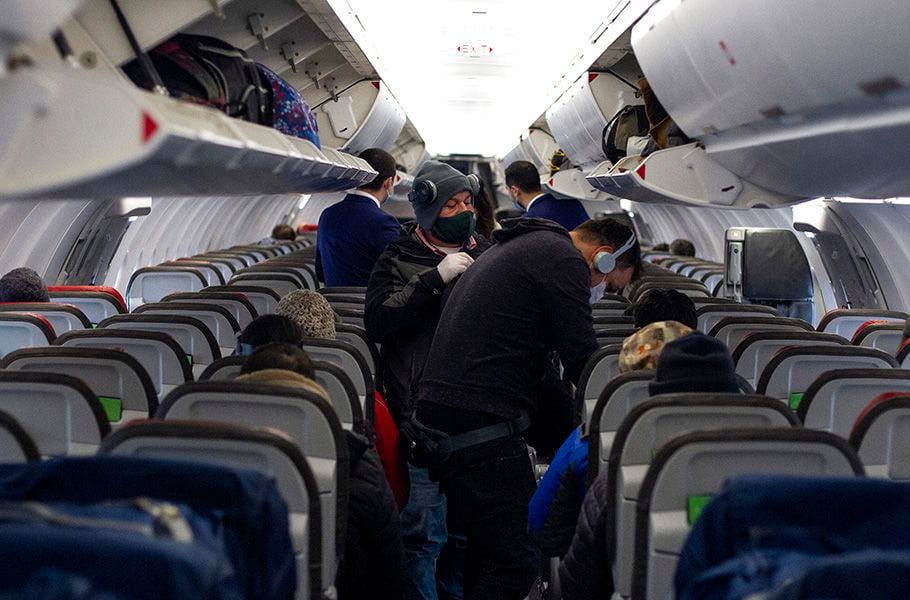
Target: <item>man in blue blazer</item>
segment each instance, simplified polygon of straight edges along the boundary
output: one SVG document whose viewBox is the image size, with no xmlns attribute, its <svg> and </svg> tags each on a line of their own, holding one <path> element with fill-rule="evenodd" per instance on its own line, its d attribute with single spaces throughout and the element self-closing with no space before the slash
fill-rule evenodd
<svg viewBox="0 0 910 600">
<path fill-rule="evenodd" d="M 375 262 L 390 242 L 397 240 L 401 232 L 398 220 L 380 207 L 392 195 L 396 173 L 396 162 L 388 152 L 378 148 L 370 148 L 358 155 L 379 173 L 371 182 L 349 192 L 343 200 L 325 209 L 321 214 L 318 225 L 316 261 L 317 277 L 327 286 L 366 286 Z"/>
<path fill-rule="evenodd" d="M 548 193 L 542 193 L 539 173 L 534 165 L 527 161 L 516 161 L 509 165 L 505 172 L 506 182 L 510 194 L 516 204 L 526 211 L 524 216 L 548 219 L 557 223 L 567 230 L 571 231 L 590 218 L 581 203 L 575 199 L 557 198 Z"/>
</svg>

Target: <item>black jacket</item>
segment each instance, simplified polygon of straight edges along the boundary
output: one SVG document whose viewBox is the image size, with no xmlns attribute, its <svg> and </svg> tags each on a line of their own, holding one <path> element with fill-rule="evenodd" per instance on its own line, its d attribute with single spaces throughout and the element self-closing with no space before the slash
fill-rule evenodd
<svg viewBox="0 0 910 600">
<path fill-rule="evenodd" d="M 566 393 L 560 400 L 540 397 L 539 387 L 549 369 L 549 355 L 552 350 L 558 353 L 568 380 L 576 382 L 588 358 L 598 348 L 590 305 L 590 271 L 585 259 L 575 247 L 565 229 L 548 220 L 526 218 L 512 221 L 507 228 L 493 233 L 497 243 L 469 268 L 454 287 L 442 313 L 419 387 L 419 400 L 469 411 L 477 411 L 505 419 L 514 419 L 522 412 L 534 415 L 544 404 L 558 403 L 571 410 L 571 401 Z M 561 430 L 560 442 L 569 431 Z"/>
<path fill-rule="evenodd" d="M 350 487 L 345 544 L 345 552 L 336 580 L 339 600 L 355 600 L 371 598 L 400 599 L 402 594 L 402 579 L 405 561 L 397 507 L 383 472 L 378 456 L 364 436 L 345 431 L 350 459 Z"/>
<path fill-rule="evenodd" d="M 381 356 L 385 366 L 384 375 L 387 402 L 394 418 L 399 422 L 402 414 L 409 412 L 413 393 L 422 374 L 425 361 L 439 320 L 442 294 L 447 289 L 436 269 L 442 258 L 415 237 L 413 224 L 399 239 L 389 245 L 377 261 L 371 275 L 366 294 L 365 313 L 365 326 L 368 337 L 381 346 Z M 491 245 L 487 240 L 475 234 L 476 247 L 465 251 L 475 259 Z"/>
<path fill-rule="evenodd" d="M 614 591 L 606 537 L 607 499 L 607 479 L 605 471 L 597 477 L 585 495 L 581 512 L 570 547 L 559 567 L 559 577 L 563 600 L 594 600 L 610 597 Z"/>
</svg>

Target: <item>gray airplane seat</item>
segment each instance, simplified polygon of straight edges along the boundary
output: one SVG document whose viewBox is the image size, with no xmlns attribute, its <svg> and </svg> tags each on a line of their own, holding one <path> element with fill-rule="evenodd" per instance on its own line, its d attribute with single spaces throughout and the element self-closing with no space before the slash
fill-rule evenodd
<svg viewBox="0 0 910 600">
<path fill-rule="evenodd" d="M 375 384 L 367 360 L 356 347 L 346 341 L 314 338 L 304 338 L 299 347 L 306 352 L 312 360 L 326 362 L 339 368 L 349 377 L 355 388 L 361 407 L 361 411 L 367 421 L 372 423 L 374 415 L 374 402 Z"/>
<path fill-rule="evenodd" d="M 51 344 L 57 336 L 54 329 L 44 317 L 36 314 L 0 313 L 0 357 L 21 348 L 44 346 Z"/>
<path fill-rule="evenodd" d="M 621 349 L 621 345 L 615 344 L 597 350 L 589 359 L 581 373 L 575 391 L 575 403 L 577 412 L 582 413 L 582 407 L 595 404 L 609 381 L 619 374 L 619 356 Z"/>
<path fill-rule="evenodd" d="M 603 316 L 625 316 L 626 311 L 629 307 L 629 303 L 609 300 L 599 301 L 592 305 L 592 313 L 594 317 Z"/>
<path fill-rule="evenodd" d="M 374 387 L 381 388 L 381 374 L 380 372 L 381 362 L 378 350 L 376 346 L 367 336 L 364 328 L 359 326 L 346 323 L 338 323 L 336 326 L 336 339 L 347 342 L 357 348 L 365 359 L 367 363 L 374 380 Z"/>
<path fill-rule="evenodd" d="M 899 393 L 910 394 L 910 370 L 874 368 L 876 369 L 841 369 L 823 373 L 810 384 L 799 403 L 797 414 L 806 428 L 827 431 L 847 438 L 857 418 L 868 404 L 881 394 L 890 393 Z"/>
<path fill-rule="evenodd" d="M 162 299 L 163 302 L 191 303 L 218 306 L 227 310 L 237 323 L 241 331 L 258 316 L 258 312 L 251 301 L 243 293 L 231 292 L 211 292 L 207 289 L 201 292 L 191 293 L 181 293 L 171 294 Z"/>
<path fill-rule="evenodd" d="M 731 305 L 740 305 L 741 303 L 729 298 L 711 297 L 713 298 L 690 298 L 697 309 L 703 306 L 716 305 L 722 305 L 726 306 Z"/>
<path fill-rule="evenodd" d="M 649 384 L 654 378 L 654 370 L 638 370 L 617 375 L 606 384 L 597 398 L 585 402 L 583 417 L 584 433 L 587 433 L 589 441 L 589 455 L 587 477 L 588 483 L 593 482 L 599 472 L 605 468 L 616 432 L 627 415 L 637 406 L 650 399 Z"/>
<path fill-rule="evenodd" d="M 159 303 L 148 303 L 136 309 L 132 314 L 154 314 L 192 317 L 201 320 L 215 337 L 221 356 L 228 355 L 235 349 L 237 336 L 240 332 L 240 325 L 228 309 L 221 306 L 191 302 L 161 302 Z"/>
<path fill-rule="evenodd" d="M 859 346 L 877 349 L 893 356 L 895 356 L 903 341 L 903 334 L 905 326 L 903 323 L 889 323 L 872 321 L 865 324 L 858 328 L 852 339 L 853 344 Z"/>
<path fill-rule="evenodd" d="M 365 306 L 365 297 L 361 297 L 356 295 L 326 294 L 325 297 L 333 309 L 360 310 L 364 310 Z"/>
<path fill-rule="evenodd" d="M 154 302 L 159 302 L 167 295 L 178 292 L 197 292 L 210 285 L 204 274 L 199 270 L 191 267 L 171 266 L 142 267 L 132 274 L 127 287 L 126 300 L 128 309 L 132 310 L 145 303 Z"/>
<path fill-rule="evenodd" d="M 241 285 L 220 286 L 213 286 L 205 289 L 202 293 L 223 293 L 242 294 L 254 307 L 257 313 L 257 316 L 261 315 L 274 313 L 281 298 L 280 294 L 268 287 L 256 285 Z"/>
<path fill-rule="evenodd" d="M 14 416 L 0 410 L 0 463 L 23 463 L 41 460 L 41 456 L 37 446 L 34 441 Z"/>
<path fill-rule="evenodd" d="M 256 263 L 256 261 L 252 256 L 237 252 L 225 251 L 213 251 L 202 254 L 195 255 L 190 259 L 217 260 L 227 262 L 233 268 L 234 272 L 245 267 Z"/>
<path fill-rule="evenodd" d="M 166 421 L 149 421 L 130 424 L 118 430 L 106 438 L 99 452 L 107 454 L 199 462 L 259 471 L 273 477 L 279 492 L 288 507 L 291 538 L 294 548 L 298 583 L 296 600 L 312 600 L 323 597 L 322 552 L 322 518 L 318 484 L 311 468 L 299 447 L 282 432 L 221 423 Z"/>
<path fill-rule="evenodd" d="M 236 271 L 244 266 L 226 258 L 195 255 L 197 256 L 183 257 L 179 258 L 174 262 L 179 264 L 184 263 L 189 263 L 188 266 L 200 263 L 217 269 L 220 274 L 222 279 L 222 283 L 227 281 L 232 275 Z"/>
<path fill-rule="evenodd" d="M 595 330 L 600 330 L 612 328 L 634 328 L 634 318 L 631 316 L 594 316 L 593 319 Z"/>
<path fill-rule="evenodd" d="M 253 245 L 238 245 L 226 249 L 227 251 L 247 254 L 253 257 L 257 263 L 279 255 L 277 251 L 267 246 Z"/>
<path fill-rule="evenodd" d="M 619 596 L 629 598 L 632 592 L 635 541 L 635 509 L 640 497 L 640 488 L 658 451 L 676 436 L 692 431 L 766 428 L 789 428 L 798 426 L 798 421 L 783 405 L 769 398 L 755 395 L 725 394 L 669 394 L 656 397 L 632 409 L 620 425 L 613 440 L 606 469 L 607 487 L 607 503 L 606 536 L 615 588 Z"/>
<path fill-rule="evenodd" d="M 620 324 L 611 326 L 595 327 L 595 334 L 599 347 L 604 347 L 617 344 L 622 345 L 626 338 L 636 333 L 639 330 L 630 326 Z"/>
<path fill-rule="evenodd" d="M 302 289 L 312 289 L 313 281 L 315 278 L 315 274 L 308 272 L 305 267 L 292 267 L 274 264 L 268 261 L 240 269 L 233 277 L 233 278 L 249 275 L 277 276 L 293 278 Z"/>
<path fill-rule="evenodd" d="M 204 371 L 205 367 L 221 357 L 221 352 L 216 339 L 208 326 L 196 317 L 161 314 L 130 314 L 111 317 L 98 324 L 98 330 L 107 328 L 157 332 L 165 333 L 173 338 L 182 348 L 186 359 L 191 366 L 195 378 Z"/>
<path fill-rule="evenodd" d="M 910 453 L 906 452 L 910 444 L 910 393 L 888 393 L 881 395 L 866 406 L 855 422 L 849 437 L 851 446 L 856 450 L 869 476 L 902 481 L 910 481 Z"/>
<path fill-rule="evenodd" d="M 61 336 L 54 341 L 55 346 L 113 350 L 130 355 L 143 367 L 149 376 L 157 396 L 161 399 L 174 388 L 193 379 L 191 366 L 182 347 L 169 334 L 158 332 L 105 328 L 70 332 Z"/>
<path fill-rule="evenodd" d="M 619 302 L 625 304 L 630 304 L 629 299 L 619 294 L 613 293 L 604 293 L 600 300 L 600 301 L 615 302 Z"/>
<path fill-rule="evenodd" d="M 52 302 L 71 305 L 82 311 L 93 325 L 108 317 L 128 312 L 125 301 L 118 290 L 112 287 L 102 286 L 63 285 L 65 286 L 49 286 L 49 295 Z"/>
<path fill-rule="evenodd" d="M 669 289 L 677 291 L 689 297 L 699 297 L 703 298 L 712 297 L 707 287 L 700 283 L 687 278 L 680 277 L 655 280 L 649 280 L 637 287 L 634 294 L 630 299 L 634 304 L 644 293 L 653 289 Z"/>
<path fill-rule="evenodd" d="M 784 316 L 801 319 L 810 323 L 814 322 L 814 286 L 808 260 L 794 232 L 789 229 L 735 227 L 727 229 L 725 236 L 725 274 L 726 296 L 745 302 L 773 306 Z"/>
<path fill-rule="evenodd" d="M 92 328 L 92 323 L 83 312 L 74 306 L 60 303 L 36 302 L 17 302 L 13 303 L 0 303 L 0 312 L 10 312 L 40 315 L 48 321 L 57 335 L 74 330 Z"/>
<path fill-rule="evenodd" d="M 34 441 L 42 456 L 93 455 L 104 437 L 110 432 L 110 426 L 101 403 L 92 391 L 80 379 L 64 374 L 0 370 L 0 409 L 15 418 Z"/>
<path fill-rule="evenodd" d="M 731 477 L 750 474 L 838 477 L 863 476 L 863 468 L 855 452 L 842 438 L 824 432 L 778 428 L 711 431 L 691 433 L 675 438 L 658 451 L 639 489 L 635 520 L 635 566 L 631 597 L 637 600 L 672 597 L 674 576 L 680 552 L 687 535 L 701 510 Z"/>
<path fill-rule="evenodd" d="M 806 390 L 823 372 L 845 369 L 859 369 L 870 368 L 889 369 L 898 367 L 895 358 L 877 350 L 847 345 L 842 346 L 813 346 L 784 348 L 775 354 L 763 371 L 756 386 L 757 392 L 786 402 L 795 410 L 799 405 Z"/>
<path fill-rule="evenodd" d="M 333 309 L 341 323 L 355 326 L 365 330 L 365 312 L 363 308 L 347 308 L 333 307 Z"/>
<path fill-rule="evenodd" d="M 314 380 L 325 388 L 332 402 L 334 410 L 344 429 L 364 433 L 364 419 L 360 399 L 352 381 L 342 369 L 334 365 L 321 361 L 313 361 Z M 229 356 L 221 359 L 208 366 L 200 376 L 198 381 L 233 381 L 239 376 L 242 367 L 248 356 Z"/>
<path fill-rule="evenodd" d="M 317 291 L 327 297 L 331 295 L 354 296 L 365 298 L 367 288 L 362 286 L 337 286 L 333 287 L 322 287 Z"/>
<path fill-rule="evenodd" d="M 0 363 L 0 368 L 12 371 L 55 373 L 68 375 L 81 379 L 99 400 L 112 427 L 124 424 L 133 419 L 150 418 L 156 411 L 158 404 L 158 396 L 150 376 L 138 361 L 126 352 L 108 349 L 65 346 L 52 346 L 43 348 L 20 349 L 6 356 Z"/>
<path fill-rule="evenodd" d="M 780 317 L 779 313 L 773 308 L 759 305 L 748 305 L 736 304 L 732 305 L 722 304 L 709 304 L 696 307 L 696 311 L 698 323 L 698 330 L 703 333 L 708 334 L 718 322 L 727 317 Z"/>
<path fill-rule="evenodd" d="M 815 331 L 810 324 L 800 319 L 769 316 L 737 316 L 721 318 L 708 333 L 726 345 L 732 354 L 740 343 L 749 335 L 757 332 L 770 331 L 794 331 L 811 332 Z"/>
<path fill-rule="evenodd" d="M 280 274 L 254 273 L 242 273 L 234 275 L 228 283 L 226 287 L 231 287 L 236 285 L 243 286 L 249 286 L 264 287 L 272 290 L 281 297 L 304 287 L 297 278 L 289 275 Z"/>
<path fill-rule="evenodd" d="M 749 334 L 739 343 L 732 353 L 732 358 L 738 374 L 755 386 L 763 370 L 777 352 L 787 347 L 848 346 L 848 341 L 838 335 L 787 329 L 780 331 L 761 331 Z"/>
<path fill-rule="evenodd" d="M 349 484 L 349 470 L 347 446 L 341 424 L 331 405 L 319 396 L 308 391 L 287 386 L 231 381 L 205 381 L 185 384 L 171 392 L 159 407 L 156 418 L 165 420 L 214 421 L 246 426 L 276 429 L 287 434 L 302 451 L 315 476 L 320 492 L 320 504 L 322 509 L 323 549 L 323 581 L 334 583 L 338 560 L 343 551 Z"/>
<path fill-rule="evenodd" d="M 169 267 L 171 266 L 192 268 L 197 270 L 202 274 L 206 281 L 206 286 L 215 285 L 224 285 L 227 280 L 231 276 L 225 277 L 221 267 L 205 260 L 194 260 L 187 258 L 174 261 L 168 261 L 160 263 L 155 266 L 164 267 Z"/>
<path fill-rule="evenodd" d="M 848 340 L 852 340 L 857 330 L 868 321 L 879 321 L 904 324 L 908 317 L 907 313 L 898 311 L 859 308 L 861 309 L 837 309 L 827 312 L 822 318 L 817 327 L 818 331 L 840 335 Z"/>
</svg>

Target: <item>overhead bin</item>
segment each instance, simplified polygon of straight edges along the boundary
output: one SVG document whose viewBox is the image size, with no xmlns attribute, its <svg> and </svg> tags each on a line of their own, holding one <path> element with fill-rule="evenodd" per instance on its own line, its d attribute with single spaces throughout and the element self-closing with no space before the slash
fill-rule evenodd
<svg viewBox="0 0 910 600">
<path fill-rule="evenodd" d="M 401 133 L 406 121 L 405 113 L 398 102 L 384 84 L 379 81 L 361 81 L 315 110 L 321 143 L 325 146 L 335 147 L 352 154 L 356 154 L 368 148 L 378 147 L 384 149 L 391 148 Z"/>
<path fill-rule="evenodd" d="M 392 196 L 391 195 L 391 200 L 408 201 L 408 194 L 413 186 L 414 176 L 399 170 L 396 172 L 395 183 Z"/>
<path fill-rule="evenodd" d="M 540 173 L 549 173 L 549 162 L 553 154 L 559 147 L 556 141 L 550 133 L 538 128 L 530 128 L 521 136 L 519 144 L 502 159 L 502 165 L 505 169 L 512 163 L 519 160 L 529 161 L 536 166 Z"/>
<path fill-rule="evenodd" d="M 543 179 L 541 183 L 544 190 L 557 197 L 597 201 L 617 200 L 613 196 L 602 191 L 585 178 L 584 172 L 577 168 L 572 168 L 559 171 Z M 618 203 L 615 209 L 619 210 Z"/>
<path fill-rule="evenodd" d="M 642 100 L 636 97 L 637 88 L 630 82 L 624 80 L 609 72 L 599 73 L 588 72 L 582 75 L 556 102 L 546 113 L 546 120 L 557 143 L 572 163 L 584 169 L 593 167 L 605 160 L 602 143 L 604 131 L 610 119 L 624 107 L 630 105 L 642 105 Z"/>
<path fill-rule="evenodd" d="M 6 133 L 0 149 L 0 197 L 75 197 L 191 195 L 232 195 L 345 190 L 370 180 L 377 174 L 363 160 L 328 149 L 324 154 L 307 141 L 282 134 L 273 129 L 232 118 L 215 110 L 137 89 L 112 73 L 75 70 L 62 65 L 19 69 L 0 80 L 0 104 L 7 108 L 0 117 L 0 129 Z"/>
<path fill-rule="evenodd" d="M 878 0 L 858 4 L 846 2 L 815 3 L 784 0 L 743 0 L 735 2 L 700 0 L 659 0 L 633 27 L 631 40 L 635 55 L 653 90 L 677 125 L 689 136 L 703 143 L 706 157 L 744 180 L 775 193 L 782 203 L 809 197 L 830 196 L 881 198 L 910 195 L 910 170 L 906 169 L 910 145 L 910 63 L 906 59 L 906 25 L 910 20 L 910 3 Z"/>
</svg>

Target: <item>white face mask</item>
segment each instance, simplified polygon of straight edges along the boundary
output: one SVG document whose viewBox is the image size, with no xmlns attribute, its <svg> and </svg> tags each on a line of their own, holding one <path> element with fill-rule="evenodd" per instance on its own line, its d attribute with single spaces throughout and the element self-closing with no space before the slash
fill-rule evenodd
<svg viewBox="0 0 910 600">
<path fill-rule="evenodd" d="M 601 300 L 606 290 L 606 283 L 605 278 L 597 285 L 591 288 L 591 292 L 589 302 L 592 305 Z"/>
</svg>

